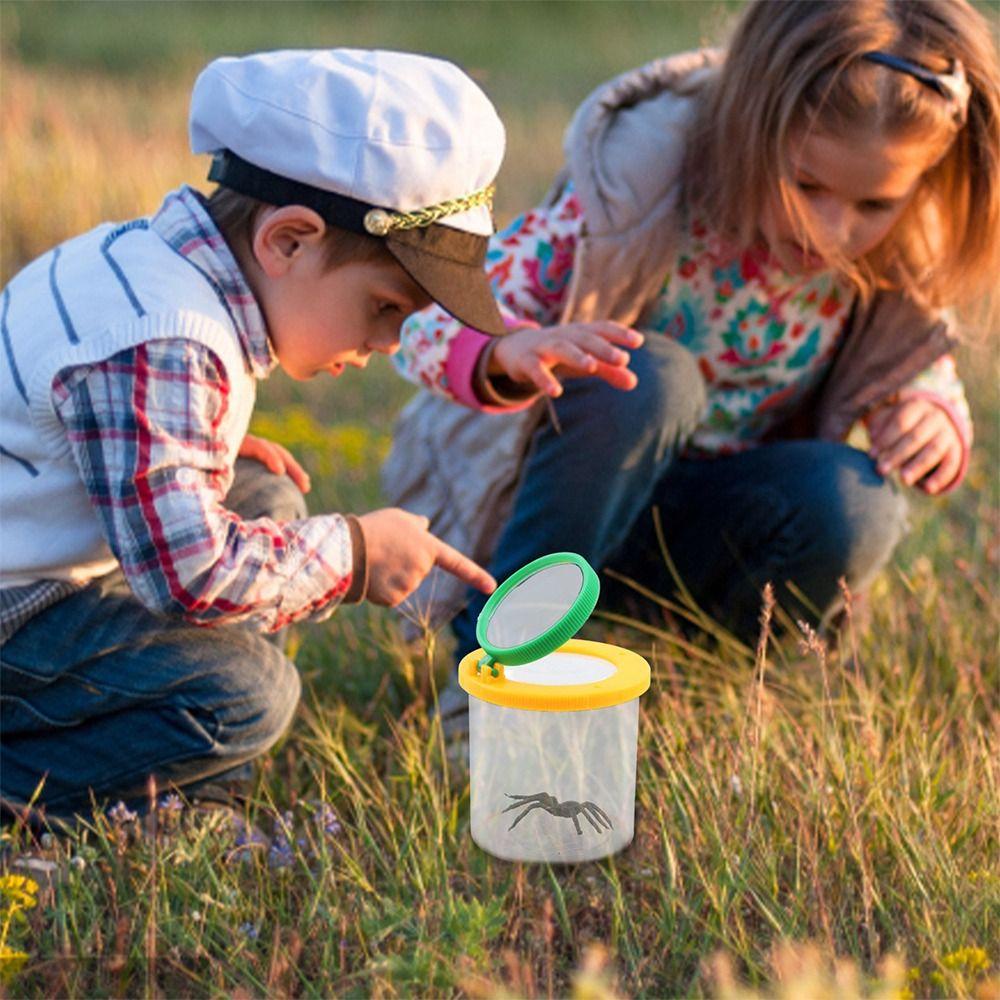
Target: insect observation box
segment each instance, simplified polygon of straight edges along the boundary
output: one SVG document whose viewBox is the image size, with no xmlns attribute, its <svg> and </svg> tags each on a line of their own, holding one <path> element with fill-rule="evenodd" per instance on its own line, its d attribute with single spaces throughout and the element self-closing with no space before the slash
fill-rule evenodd
<svg viewBox="0 0 1000 1000">
<path fill-rule="evenodd" d="M 580 555 L 558 552 L 533 561 L 505 580 L 489 599 L 477 621 L 477 638 L 482 648 L 465 655 L 459 666 L 459 683 L 470 696 L 471 831 L 474 842 L 491 854 L 505 860 L 562 863 L 589 861 L 615 853 L 630 844 L 634 830 L 639 697 L 650 687 L 650 666 L 640 655 L 615 645 L 572 638 L 592 614 L 600 591 L 597 574 Z"/>
</svg>

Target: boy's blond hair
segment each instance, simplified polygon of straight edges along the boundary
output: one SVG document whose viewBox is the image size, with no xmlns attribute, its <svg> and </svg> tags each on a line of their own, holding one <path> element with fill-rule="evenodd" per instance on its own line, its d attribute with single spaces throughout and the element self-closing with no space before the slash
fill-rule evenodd
<svg viewBox="0 0 1000 1000">
<path fill-rule="evenodd" d="M 207 199 L 207 209 L 229 245 L 238 255 L 251 253 L 255 225 L 260 212 L 267 207 L 266 203 L 223 186 L 219 186 Z M 392 260 L 382 241 L 370 236 L 354 233 L 328 224 L 324 236 L 325 264 L 330 269 L 351 262 L 365 262 L 379 260 Z"/>
<path fill-rule="evenodd" d="M 1000 72 L 991 32 L 984 19 L 964 0 L 786 0 L 778 4 L 759 0 L 748 7 L 738 22 L 720 74 L 702 93 L 688 154 L 688 198 L 695 212 L 709 224 L 748 245 L 754 238 L 767 200 L 776 190 L 807 241 L 815 247 L 789 160 L 790 136 L 811 131 L 847 137 L 857 130 L 872 130 L 886 136 L 923 136 L 929 146 L 941 149 L 942 158 L 924 174 L 915 196 L 882 244 L 860 260 L 849 261 L 829 251 L 825 256 L 867 296 L 878 288 L 898 288 L 930 306 L 959 305 L 978 307 L 993 296 L 991 313 L 999 307 L 992 290 L 1000 273 Z M 948 101 L 909 74 L 886 69 L 860 57 L 881 50 L 944 74 L 959 59 L 971 88 L 965 125 L 958 125 Z"/>
</svg>

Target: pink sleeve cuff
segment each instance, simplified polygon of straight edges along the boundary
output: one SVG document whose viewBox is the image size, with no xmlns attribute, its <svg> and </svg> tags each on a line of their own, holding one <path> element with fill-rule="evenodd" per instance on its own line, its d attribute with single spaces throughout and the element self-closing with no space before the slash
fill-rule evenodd
<svg viewBox="0 0 1000 1000">
<path fill-rule="evenodd" d="M 957 431 L 962 444 L 962 454 L 960 467 L 951 482 L 937 492 L 936 496 L 942 496 L 955 490 L 963 481 L 967 473 L 970 459 L 971 447 L 971 429 L 959 411 L 949 400 L 942 396 L 929 391 L 918 389 L 900 392 L 899 399 L 923 398 L 931 402 L 943 410 Z"/>
<path fill-rule="evenodd" d="M 475 375 L 479 359 L 483 351 L 494 338 L 464 326 L 452 341 L 444 366 L 448 387 L 457 401 L 471 408 L 488 413 L 510 413 L 526 409 L 532 405 L 536 396 L 499 405 L 484 403 L 477 395 L 475 389 Z M 528 325 L 522 322 L 519 326 Z"/>
<path fill-rule="evenodd" d="M 482 405 L 474 393 L 473 378 L 479 357 L 492 338 L 468 327 L 463 327 L 454 338 L 445 361 L 445 372 L 449 389 L 458 401 L 472 408 L 481 409 Z"/>
</svg>

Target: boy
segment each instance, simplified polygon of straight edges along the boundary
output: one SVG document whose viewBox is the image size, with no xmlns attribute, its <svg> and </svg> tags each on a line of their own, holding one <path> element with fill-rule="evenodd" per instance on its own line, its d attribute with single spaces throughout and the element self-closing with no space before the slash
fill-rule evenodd
<svg viewBox="0 0 1000 1000">
<path fill-rule="evenodd" d="M 169 194 L 156 215 L 121 225 L 103 225 L 32 262 L 3 289 L 0 373 L 0 512 L 4 529 L 0 557 L 2 751 L 0 791 L 7 806 L 24 806 L 36 792 L 50 814 L 72 816 L 96 800 L 141 797 L 148 776 L 189 789 L 237 769 L 272 745 L 289 723 L 300 690 L 294 666 L 259 633 L 329 615 L 340 600 L 398 604 L 436 564 L 488 594 L 496 585 L 483 569 L 427 532 L 427 520 L 394 508 L 355 517 L 336 514 L 307 517 L 299 491 L 250 456 L 309 484 L 284 450 L 246 436 L 256 383 L 279 365 L 296 380 L 364 365 L 372 352 L 394 353 L 402 319 L 435 301 L 475 330 L 504 332 L 483 268 L 494 179 L 503 154 L 504 130 L 488 98 L 456 67 L 438 60 L 400 53 L 336 50 L 276 52 L 213 61 L 200 76 L 193 91 L 190 130 L 193 151 L 214 154 L 210 176 L 221 188 L 207 201 L 187 186 Z"/>
</svg>

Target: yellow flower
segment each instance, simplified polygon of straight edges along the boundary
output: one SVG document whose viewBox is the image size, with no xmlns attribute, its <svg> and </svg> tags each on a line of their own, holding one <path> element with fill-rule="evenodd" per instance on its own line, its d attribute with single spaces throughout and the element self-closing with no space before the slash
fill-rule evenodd
<svg viewBox="0 0 1000 1000">
<path fill-rule="evenodd" d="M 30 909 L 37 904 L 38 885 L 29 877 L 11 874 L 0 876 L 0 896 L 11 909 Z"/>
<path fill-rule="evenodd" d="M 26 920 L 22 911 L 32 908 L 37 905 L 38 884 L 33 880 L 25 876 L 10 874 L 0 876 L 0 984 L 6 984 L 21 970 L 29 955 L 9 946 L 8 937 L 12 924 L 18 921 L 22 922 Z"/>
<path fill-rule="evenodd" d="M 0 945 L 0 983 L 8 984 L 23 967 L 28 957 L 26 953 L 11 949 L 5 945 Z"/>
<path fill-rule="evenodd" d="M 20 972 L 28 958 L 27 952 L 15 951 L 4 944 L 0 944 L 0 983 L 8 983 Z"/>
<path fill-rule="evenodd" d="M 941 961 L 945 968 L 952 970 L 961 970 L 973 974 L 987 970 L 990 966 L 990 960 L 985 950 L 978 947 L 966 947 L 944 956 Z"/>
</svg>

